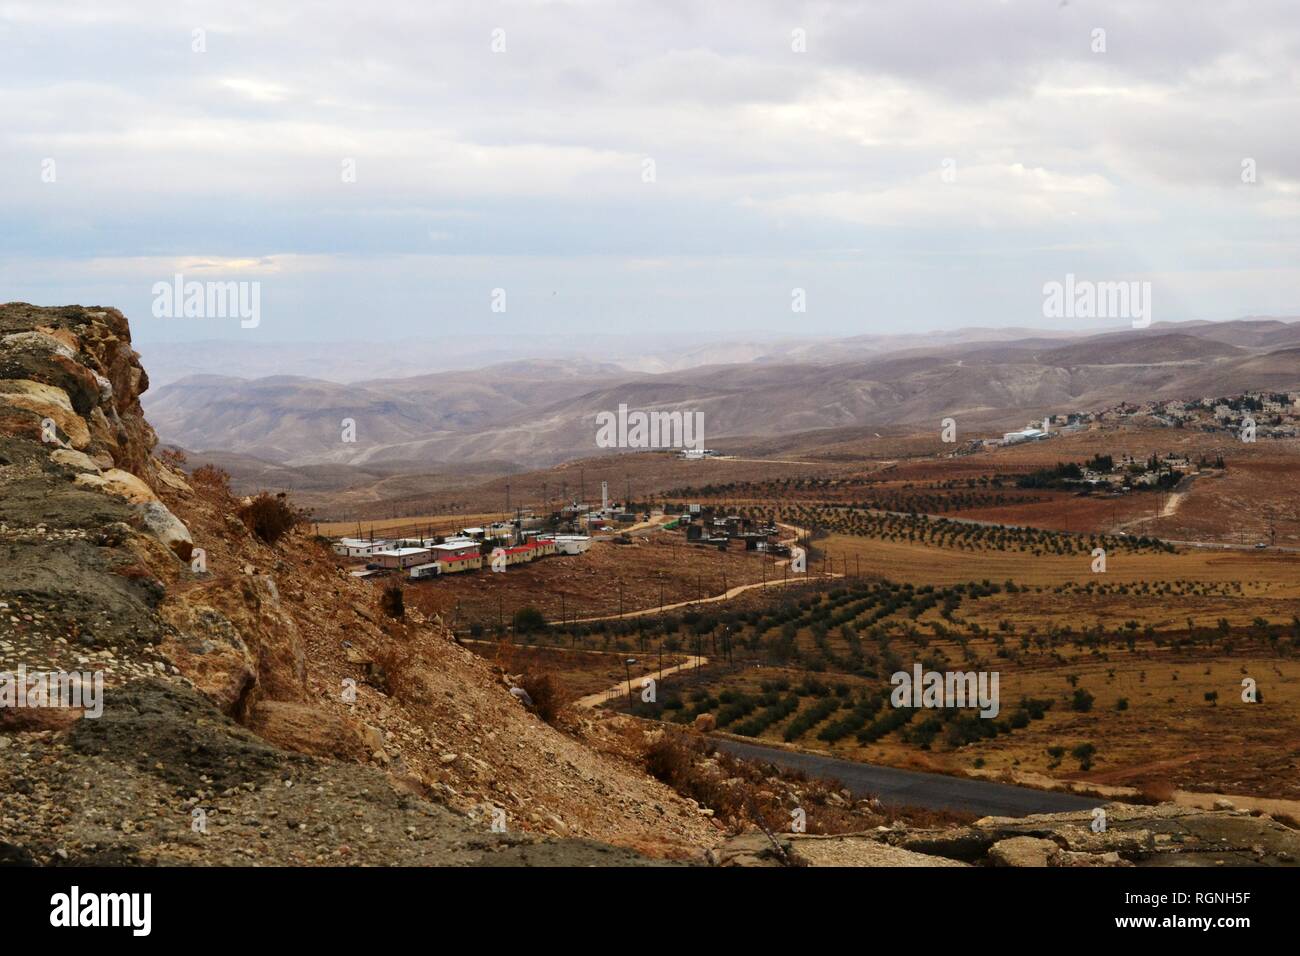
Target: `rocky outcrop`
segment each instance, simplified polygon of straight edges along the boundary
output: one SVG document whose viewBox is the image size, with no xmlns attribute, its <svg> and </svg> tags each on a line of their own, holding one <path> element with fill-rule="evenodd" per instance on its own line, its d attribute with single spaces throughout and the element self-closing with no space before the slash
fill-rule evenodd
<svg viewBox="0 0 1300 956">
<path fill-rule="evenodd" d="M 152 452 L 157 440 L 140 407 L 140 397 L 148 387 L 148 378 L 132 346 L 127 319 L 117 309 L 93 307 L 42 308 L 21 303 L 0 305 L 0 379 L 8 384 L 0 391 L 0 406 L 11 410 L 28 408 L 35 420 L 27 435 L 40 440 L 40 412 L 49 411 L 62 432 L 59 438 L 111 467 L 120 468 L 148 481 L 150 477 Z M 24 417 L 11 411 L 12 418 Z"/>
<path fill-rule="evenodd" d="M 220 474 L 184 475 L 177 457 L 155 458 L 155 435 L 140 413 L 139 394 L 148 386 L 123 318 L 117 310 L 0 305 L 0 667 L 101 672 L 105 682 L 103 719 L 120 718 L 110 747 L 68 753 L 68 734 L 95 741 L 94 720 L 16 721 L 0 710 L 0 849 L 32 860 L 241 862 L 240 846 L 271 838 L 270 851 L 250 858 L 272 862 L 526 862 L 547 858 L 535 841 L 550 836 L 563 843 L 574 862 L 646 862 L 647 857 L 698 860 L 720 835 L 698 808 L 626 761 L 617 731 L 588 720 L 568 734 L 546 724 L 511 692 L 490 664 L 454 642 L 442 624 L 411 609 L 398 621 L 379 613 L 375 588 L 342 572 L 329 549 L 299 527 L 272 545 L 250 532 Z M 489 855 L 451 856 L 445 844 L 423 843 L 425 828 L 388 805 L 416 800 L 457 821 L 449 835 L 485 834 L 500 815 L 508 831 Z M 175 804 L 176 775 L 200 806 L 215 806 L 224 821 L 256 816 L 261 826 L 233 825 L 220 845 L 186 836 L 191 806 Z M 246 752 L 293 770 L 272 780 L 230 772 L 227 762 Z M 92 815 L 124 803 L 134 808 L 126 827 L 112 835 Z M 266 820 L 271 812 L 295 816 L 312 835 L 287 840 Z M 311 786 L 312 797 L 293 800 L 279 790 L 284 780 Z M 370 830 L 387 835 L 384 848 L 358 850 Z M 91 795 L 70 792 L 68 780 L 97 782 Z"/>
<path fill-rule="evenodd" d="M 1022 818 L 986 817 L 966 826 L 926 829 L 895 825 L 866 832 L 834 835 L 786 834 L 774 835 L 746 834 L 732 838 L 710 854 L 710 863 L 721 866 L 924 866 L 1071 867 L 1190 866 L 1300 866 L 1300 834 L 1265 815 L 1225 809 L 1209 811 L 1167 804 L 1152 806 L 1113 803 L 1103 805 L 1105 828 L 1092 829 L 1097 818 L 1091 813 L 1038 814 Z"/>
<path fill-rule="evenodd" d="M 144 418 L 139 399 L 149 381 L 131 344 L 127 320 L 118 310 L 74 307 L 46 309 L 17 302 L 0 306 L 0 439 L 33 441 L 49 452 L 49 465 L 71 475 L 75 486 L 126 501 L 131 506 L 130 523 L 168 548 L 181 561 L 191 560 L 193 542 L 188 530 L 157 496 L 151 484 L 163 469 L 152 456 L 157 437 Z"/>
</svg>

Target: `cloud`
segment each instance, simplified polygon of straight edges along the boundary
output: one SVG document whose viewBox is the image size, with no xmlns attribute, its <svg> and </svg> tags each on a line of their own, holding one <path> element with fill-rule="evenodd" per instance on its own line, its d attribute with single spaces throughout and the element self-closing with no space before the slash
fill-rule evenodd
<svg viewBox="0 0 1300 956">
<path fill-rule="evenodd" d="M 997 260 L 989 280 L 1007 284 L 1002 294 L 931 302 L 927 322 L 1020 323 L 1021 290 L 1074 267 L 1129 273 L 1195 261 L 1207 274 L 1187 308 L 1234 314 L 1233 300 L 1274 301 L 1275 268 L 1298 241 L 1300 13 L 1283 0 L 1069 3 L 919 0 L 897 4 L 752 2 L 389 3 L 380 8 L 341 2 L 180 6 L 160 0 L 69 0 L 58 5 L 12 0 L 0 8 L 0 253 L 71 270 L 56 287 L 107 302 L 103 263 L 164 260 L 267 263 L 327 257 L 358 283 L 371 274 L 403 302 L 442 294 L 422 280 L 425 255 L 564 262 L 567 277 L 591 290 L 549 321 L 586 329 L 611 321 L 606 307 L 628 274 L 668 281 L 711 271 L 719 285 L 648 292 L 636 320 L 673 327 L 750 322 L 775 262 L 848 260 L 877 262 L 891 301 L 914 302 L 938 261 Z M 860 313 L 851 285 L 829 279 L 814 301 L 836 304 L 809 322 L 852 323 Z M 341 296 L 314 304 L 316 323 L 348 322 Z M 16 293 L 49 293 L 40 268 L 16 278 Z M 1203 250 L 1219 242 L 1215 267 L 1262 284 L 1222 283 Z M 397 315 L 393 335 L 422 328 Z M 1094 30 L 1105 29 L 1106 52 L 1094 52 Z M 1254 182 L 1241 181 L 1245 159 L 1258 170 Z"/>
</svg>

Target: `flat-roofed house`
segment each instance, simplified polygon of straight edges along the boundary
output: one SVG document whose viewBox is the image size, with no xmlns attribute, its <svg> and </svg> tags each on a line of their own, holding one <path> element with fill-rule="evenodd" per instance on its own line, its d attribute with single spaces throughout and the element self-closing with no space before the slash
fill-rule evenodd
<svg viewBox="0 0 1300 956">
<path fill-rule="evenodd" d="M 525 563 L 556 552 L 556 546 L 554 541 L 549 539 L 539 539 L 524 544 L 502 549 L 505 555 L 507 565 Z"/>
<path fill-rule="evenodd" d="M 437 558 L 436 562 L 440 568 L 440 574 L 449 574 L 478 569 L 482 567 L 483 561 L 482 555 L 476 552 L 457 555 L 444 555 Z"/>
<path fill-rule="evenodd" d="M 393 548 L 376 552 L 371 556 L 373 562 L 386 569 L 403 570 L 410 568 L 416 565 L 427 563 L 431 557 L 431 549 L 417 548 Z"/>
<path fill-rule="evenodd" d="M 555 553 L 566 555 L 577 555 L 587 552 L 591 546 L 591 536 L 579 535 L 556 535 L 553 540 L 555 547 Z"/>
<path fill-rule="evenodd" d="M 481 554 L 481 547 L 480 543 L 471 539 L 449 539 L 440 544 L 434 545 L 429 549 L 433 554 L 435 560 L 445 557 L 470 555 L 471 554 Z"/>
<path fill-rule="evenodd" d="M 393 542 L 383 539 L 366 539 L 345 537 L 334 542 L 332 546 L 335 553 L 341 556 L 355 558 L 369 557 L 378 552 L 392 547 Z"/>
</svg>

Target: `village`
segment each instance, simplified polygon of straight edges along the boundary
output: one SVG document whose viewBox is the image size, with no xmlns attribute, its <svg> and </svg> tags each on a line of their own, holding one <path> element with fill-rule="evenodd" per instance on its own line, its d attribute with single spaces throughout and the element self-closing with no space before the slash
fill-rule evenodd
<svg viewBox="0 0 1300 956">
<path fill-rule="evenodd" d="M 1124 402 L 1097 412 L 1076 412 L 1052 417 L 1052 421 L 1060 421 L 1069 428 L 1099 428 L 1116 427 L 1128 421 L 1146 419 L 1159 426 L 1240 435 L 1248 426 L 1253 428 L 1253 437 L 1279 439 L 1300 437 L 1300 392 L 1279 392 L 1255 391 L 1233 396 L 1208 396 L 1193 400 L 1164 400 L 1135 403 Z"/>
<path fill-rule="evenodd" d="M 529 509 L 519 509 L 514 516 L 482 526 L 461 527 L 447 533 L 434 533 L 431 528 L 387 537 L 361 533 L 331 540 L 333 552 L 345 561 L 352 577 L 369 578 L 404 575 L 413 582 L 486 569 L 496 572 L 551 556 L 582 556 L 596 543 L 628 544 L 628 529 L 646 527 L 682 533 L 687 545 L 732 550 L 762 552 L 775 557 L 790 555 L 789 547 L 778 541 L 778 528 L 773 520 L 762 524 L 748 517 L 727 514 L 696 504 L 652 508 L 611 501 L 607 482 L 602 482 L 600 508 L 592 508 L 575 499 L 545 516 Z"/>
</svg>

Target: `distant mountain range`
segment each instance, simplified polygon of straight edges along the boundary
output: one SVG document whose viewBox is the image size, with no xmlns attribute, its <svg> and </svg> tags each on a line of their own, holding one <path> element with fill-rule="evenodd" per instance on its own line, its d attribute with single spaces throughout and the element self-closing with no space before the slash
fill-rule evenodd
<svg viewBox="0 0 1300 956">
<path fill-rule="evenodd" d="M 771 438 L 816 430 L 923 423 L 951 415 L 967 426 L 1021 424 L 1031 416 L 1155 397 L 1187 398 L 1262 389 L 1300 389 L 1300 323 L 1265 318 L 1219 323 L 1154 324 L 1146 329 L 1071 336 L 1016 329 L 978 329 L 932 336 L 858 337 L 828 342 L 783 343 L 738 361 L 715 362 L 651 374 L 631 371 L 612 361 L 556 358 L 516 361 L 475 369 L 339 383 L 311 377 L 282 375 L 252 379 L 193 375 L 145 394 L 145 409 L 163 439 L 194 451 L 214 449 L 288 465 L 355 465 L 373 468 L 448 466 L 470 469 L 481 463 L 531 468 L 597 454 L 595 415 L 619 408 L 703 413 L 706 443 L 725 448 L 727 440 Z M 723 345 L 697 351 L 697 359 L 726 353 Z M 355 441 L 346 441 L 348 422 L 355 425 Z"/>
</svg>

